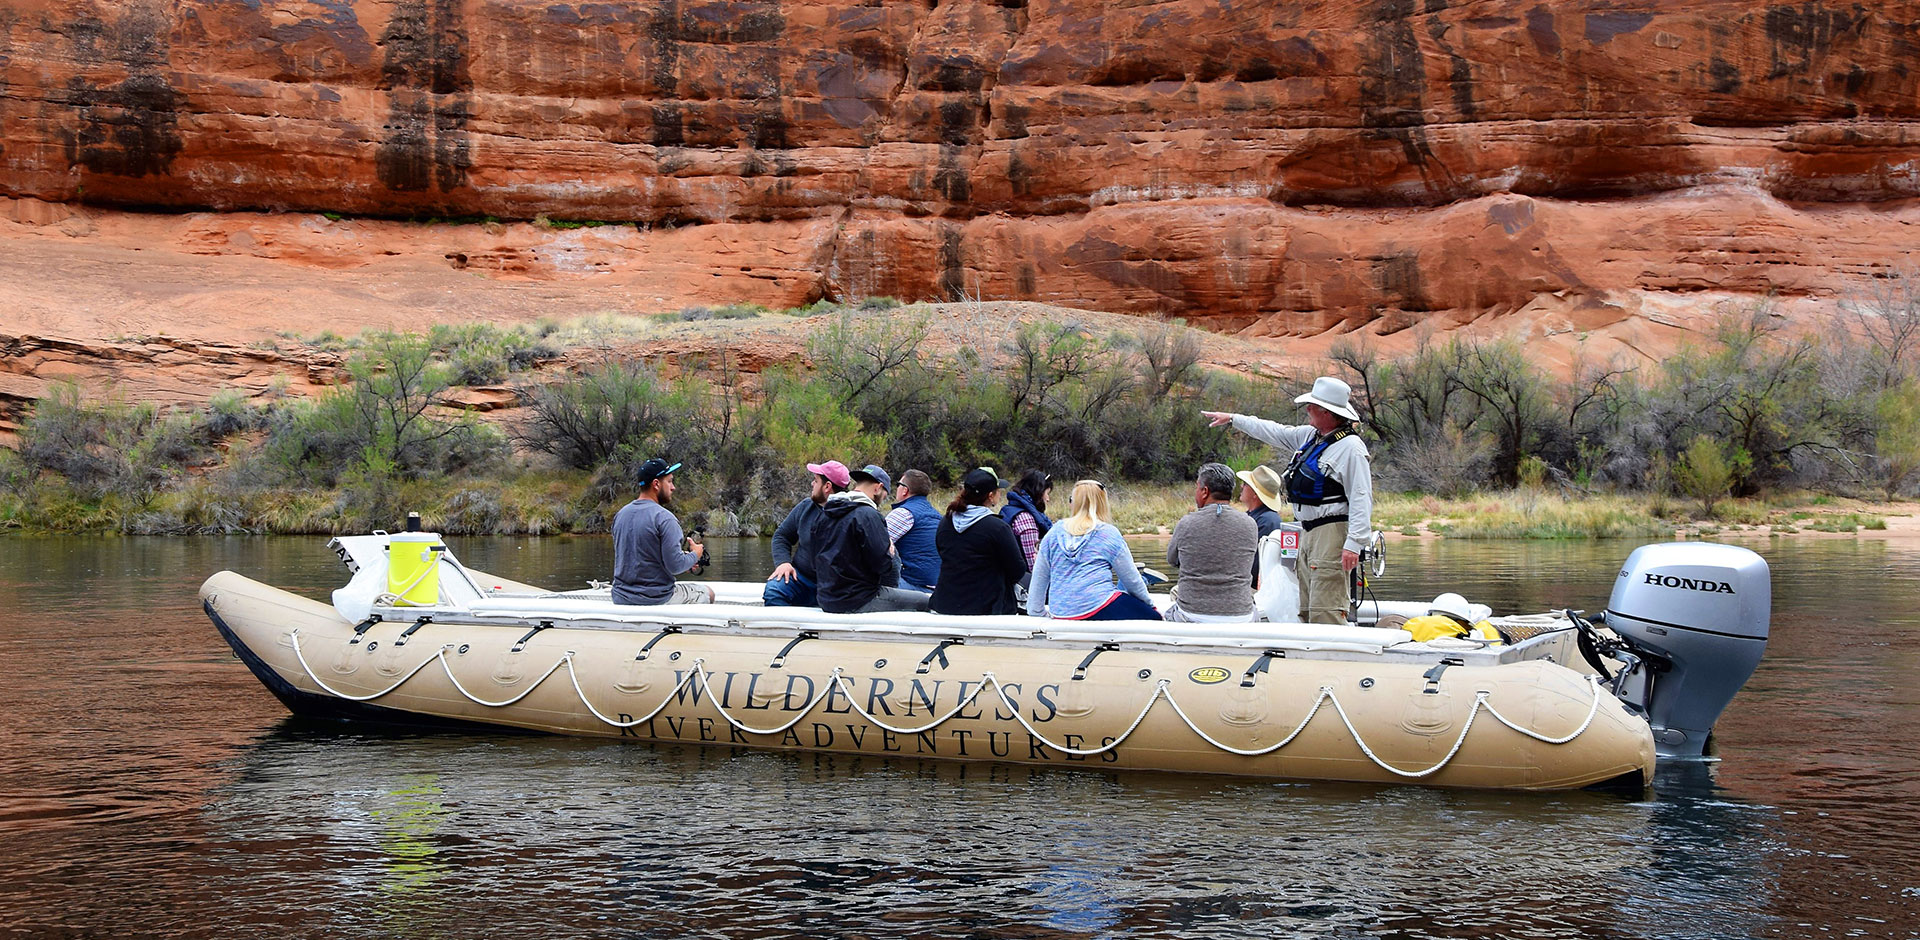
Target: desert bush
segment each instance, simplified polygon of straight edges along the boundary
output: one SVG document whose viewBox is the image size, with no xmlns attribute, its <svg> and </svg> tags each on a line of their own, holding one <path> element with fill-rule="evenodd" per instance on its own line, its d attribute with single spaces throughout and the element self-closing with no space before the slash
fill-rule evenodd
<svg viewBox="0 0 1920 940">
<path fill-rule="evenodd" d="M 1493 445 L 1487 435 L 1446 426 L 1422 438 L 1402 438 L 1376 460 L 1376 489 L 1398 489 L 1451 497 L 1463 496 L 1483 486 L 1490 477 Z"/>
<path fill-rule="evenodd" d="M 1880 482 L 1885 498 L 1892 500 L 1920 468 L 1920 380 L 1909 377 L 1886 389 L 1876 398 L 1875 413 L 1878 423 L 1875 439 L 1875 450 L 1880 463 Z"/>
<path fill-rule="evenodd" d="M 456 385 L 493 385 L 503 381 L 508 373 L 525 370 L 559 355 L 559 349 L 546 339 L 554 331 L 549 329 L 543 334 L 523 328 L 503 328 L 484 323 L 434 325 L 427 333 L 427 343 L 434 355 L 444 360 L 451 369 L 450 383 Z"/>
<path fill-rule="evenodd" d="M 1876 378 L 1881 388 L 1889 388 L 1915 375 L 1914 357 L 1920 352 L 1920 271 L 1910 268 L 1898 268 L 1868 281 L 1855 295 L 1842 301 L 1842 310 L 1848 314 L 1853 326 L 1865 339 L 1876 369 Z"/>
<path fill-rule="evenodd" d="M 481 425 L 468 414 L 446 417 L 436 408 L 437 399 L 454 382 L 451 368 L 434 360 L 428 339 L 414 334 L 380 333 L 366 335 L 364 345 L 346 364 L 353 382 L 311 401 L 291 404 L 273 414 L 260 458 L 285 481 L 334 485 L 351 475 L 363 480 L 378 476 L 415 477 L 484 466 L 504 455 L 504 437 L 490 426 Z"/>
<path fill-rule="evenodd" d="M 667 438 L 694 423 L 698 402 L 684 387 L 677 388 L 646 363 L 608 359 L 563 380 L 522 390 L 522 396 L 531 414 L 515 438 L 529 449 L 553 455 L 570 468 L 592 470 L 627 451 L 671 450 Z"/>
<path fill-rule="evenodd" d="M 886 456 L 887 441 L 884 435 L 867 430 L 859 418 L 843 409 L 832 387 L 792 373 L 774 372 L 766 377 L 764 398 L 756 413 L 756 432 L 767 444 L 773 464 L 790 468 L 827 459 L 839 459 L 854 467 L 865 461 L 879 461 Z"/>
<path fill-rule="evenodd" d="M 1736 446 L 1727 447 L 1708 434 L 1697 434 L 1672 467 L 1673 479 L 1680 492 L 1701 502 L 1704 517 L 1712 519 L 1716 503 L 1728 496 L 1751 467 L 1751 458 Z"/>
<path fill-rule="evenodd" d="M 925 317 L 864 318 L 845 311 L 814 336 L 808 348 L 817 374 L 867 429 L 886 435 L 889 466 L 922 468 L 944 483 L 969 466 L 1043 467 L 1056 475 L 1093 475 L 1162 481 L 1186 478 L 1199 463 L 1229 455 L 1269 457 L 1264 445 L 1208 427 L 1201 409 L 1267 411 L 1285 404 L 1267 383 L 1213 375 L 1197 368 L 1197 349 L 1190 331 L 1172 324 L 1153 324 L 1136 331 L 1098 337 L 1077 323 L 1008 323 L 1003 329 L 961 337 L 951 353 L 929 352 L 934 329 Z"/>
<path fill-rule="evenodd" d="M 196 420 L 186 412 L 162 412 L 151 404 L 130 404 L 112 395 L 100 401 L 87 401 L 77 385 L 65 383 L 54 386 L 37 404 L 20 431 L 17 475 L 49 473 L 59 476 L 86 498 L 112 498 L 132 513 L 144 509 L 161 490 L 190 467 L 207 463 L 214 456 L 196 432 Z"/>
<path fill-rule="evenodd" d="M 1686 345 L 1662 361 L 1646 400 L 1648 422 L 1666 434 L 1670 454 L 1702 433 L 1749 457 L 1751 469 L 1735 478 L 1733 495 L 1746 496 L 1798 479 L 1804 480 L 1817 461 L 1843 459 L 1871 439 L 1871 402 L 1859 387 L 1836 380 L 1836 364 L 1845 361 L 1811 338 L 1783 336 L 1767 305 L 1725 314 L 1715 323 L 1710 343 Z"/>
</svg>

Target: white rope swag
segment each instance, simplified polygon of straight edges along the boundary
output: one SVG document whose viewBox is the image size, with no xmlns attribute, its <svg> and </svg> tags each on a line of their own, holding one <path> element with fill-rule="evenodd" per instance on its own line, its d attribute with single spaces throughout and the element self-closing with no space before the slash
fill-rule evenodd
<svg viewBox="0 0 1920 940">
<path fill-rule="evenodd" d="M 1496 711 L 1486 690 L 1476 691 L 1473 705 L 1452 747 L 1439 762 L 1420 770 L 1404 770 L 1381 759 L 1360 735 L 1331 687 L 1322 685 L 1308 713 L 1290 733 L 1276 743 L 1257 749 L 1240 749 L 1217 740 L 1198 726 L 1172 696 L 1169 680 L 1161 678 L 1143 707 L 1123 733 L 1097 748 L 1074 748 L 1052 741 L 1027 720 L 991 671 L 982 673 L 982 682 L 948 712 L 917 728 L 893 727 L 862 706 L 840 666 L 832 671 L 826 684 L 790 720 L 776 727 L 757 728 L 744 723 L 719 703 L 702 658 L 695 658 L 686 673 L 653 710 L 644 716 L 623 721 L 608 717 L 593 704 L 581 686 L 573 664 L 576 651 L 568 650 L 545 673 L 518 694 L 498 702 L 474 696 L 456 677 L 446 655 L 452 644 L 443 645 L 386 689 L 368 695 L 355 695 L 332 688 L 310 667 L 301 648 L 298 628 L 290 634 L 294 654 L 309 678 L 325 693 L 348 701 L 368 702 L 391 694 L 437 660 L 456 690 L 470 701 L 489 708 L 508 708 L 527 697 L 564 666 L 575 692 L 594 718 L 612 727 L 624 729 L 651 722 L 684 690 L 699 682 L 711 704 L 729 724 L 745 734 L 780 735 L 793 728 L 837 688 L 844 693 L 853 709 L 871 724 L 895 735 L 918 735 L 937 728 L 974 703 L 989 685 L 1001 702 L 1033 739 L 1053 750 L 1075 756 L 1094 756 L 1116 749 L 1141 726 L 1156 703 L 1163 697 L 1178 717 L 1196 735 L 1219 750 L 1242 756 L 1262 756 L 1284 748 L 1300 735 L 1325 704 L 1330 704 L 1365 756 L 1382 769 L 1405 778 L 1422 778 L 1441 770 L 1459 753 L 1478 714 L 1483 710 L 1511 730 L 1546 744 L 1561 745 L 1573 741 L 1588 729 L 1597 713 L 1602 693 L 1599 676 L 1587 676 L 1592 698 L 1587 716 L 1577 729 L 1562 737 L 1549 737 L 1518 725 Z"/>
</svg>

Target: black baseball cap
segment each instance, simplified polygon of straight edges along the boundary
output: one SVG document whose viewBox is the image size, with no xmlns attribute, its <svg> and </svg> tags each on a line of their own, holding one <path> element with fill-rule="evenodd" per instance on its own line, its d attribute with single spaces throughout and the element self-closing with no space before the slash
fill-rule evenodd
<svg viewBox="0 0 1920 940">
<path fill-rule="evenodd" d="M 636 474 L 636 480 L 641 487 L 645 487 L 656 479 L 673 473 L 683 465 L 677 462 L 670 465 L 664 459 L 655 457 L 648 460 L 642 464 Z"/>
<path fill-rule="evenodd" d="M 1011 482 L 999 477 L 994 469 L 986 467 L 980 467 L 969 471 L 963 479 L 962 484 L 965 489 L 975 493 L 985 493 L 1009 487 Z"/>
</svg>

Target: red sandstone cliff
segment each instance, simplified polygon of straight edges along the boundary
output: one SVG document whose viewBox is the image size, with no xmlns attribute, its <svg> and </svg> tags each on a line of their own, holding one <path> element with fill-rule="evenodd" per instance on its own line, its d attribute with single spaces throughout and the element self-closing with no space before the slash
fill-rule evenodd
<svg viewBox="0 0 1920 940">
<path fill-rule="evenodd" d="M 781 306 L 826 295 L 1030 299 L 1117 311 L 1189 315 L 1214 327 L 1280 336 L 1507 313 L 1547 298 L 1628 309 L 1703 292 L 1829 299 L 1913 253 L 1920 191 L 1920 2 L 1830 3 L 1375 0 L 1369 3 L 1097 0 L 652 0 L 630 3 L 511 0 L 118 0 L 0 0 L 0 193 L 97 206 L 596 219 L 644 223 L 616 237 L 646 250 L 605 250 L 601 270 L 655 284 L 670 303 L 722 293 Z M 478 254 L 536 277 L 578 274 L 531 242 L 494 237 Z M 465 248 L 429 253 L 452 268 L 475 261 Z"/>
</svg>

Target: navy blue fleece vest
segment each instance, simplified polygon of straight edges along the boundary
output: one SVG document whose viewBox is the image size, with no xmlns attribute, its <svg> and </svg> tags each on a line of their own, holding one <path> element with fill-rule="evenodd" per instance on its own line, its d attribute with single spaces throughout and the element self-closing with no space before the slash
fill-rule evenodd
<svg viewBox="0 0 1920 940">
<path fill-rule="evenodd" d="M 923 494 L 897 504 L 896 508 L 906 508 L 913 518 L 914 526 L 895 544 L 901 564 L 902 579 L 906 584 L 918 588 L 926 588 L 938 583 L 941 561 L 935 546 L 935 538 L 942 516 Z"/>
</svg>

